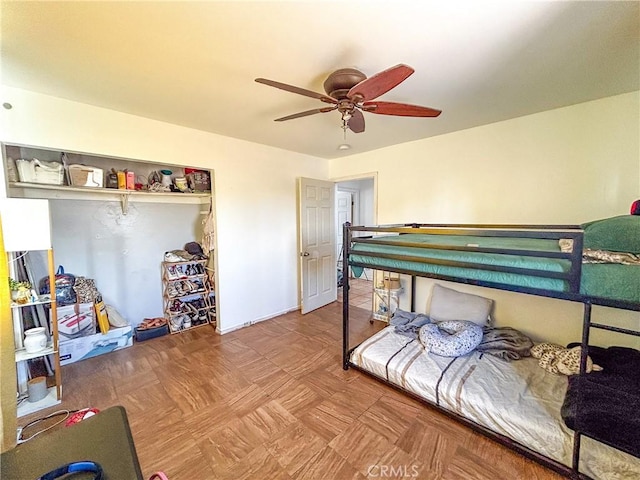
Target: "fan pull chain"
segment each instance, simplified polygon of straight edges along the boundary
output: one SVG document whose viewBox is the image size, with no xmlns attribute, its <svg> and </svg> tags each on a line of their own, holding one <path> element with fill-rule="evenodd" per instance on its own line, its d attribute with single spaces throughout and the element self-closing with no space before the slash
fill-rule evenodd
<svg viewBox="0 0 640 480">
<path fill-rule="evenodd" d="M 351 115 L 347 112 L 343 112 L 342 115 L 342 121 L 343 137 L 346 142 L 346 134 L 348 127 L 348 121 L 351 117 Z"/>
</svg>

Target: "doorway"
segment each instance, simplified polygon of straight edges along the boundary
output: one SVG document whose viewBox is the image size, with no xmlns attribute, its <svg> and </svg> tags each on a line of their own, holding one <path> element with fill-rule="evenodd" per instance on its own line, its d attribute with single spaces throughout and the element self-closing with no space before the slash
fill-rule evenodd
<svg viewBox="0 0 640 480">
<path fill-rule="evenodd" d="M 338 270 L 344 275 L 349 275 L 350 291 L 350 305 L 368 310 L 372 309 L 373 271 L 366 268 L 359 276 L 355 276 L 350 268 L 347 273 L 343 267 L 344 262 L 343 247 L 343 225 L 347 220 L 353 225 L 375 225 L 377 221 L 377 175 L 373 173 L 357 177 L 353 177 L 336 180 L 336 242 L 337 250 L 336 254 Z M 338 292 L 338 300 L 341 301 L 343 291 L 339 287 Z"/>
<path fill-rule="evenodd" d="M 355 274 L 350 270 L 343 273 L 343 224 L 348 221 L 355 225 L 375 225 L 376 215 L 376 187 L 377 177 L 375 173 L 361 176 L 324 181 L 316 179 L 302 178 L 298 179 L 298 210 L 300 269 L 300 297 L 301 313 L 306 313 L 341 298 L 342 290 L 340 286 L 345 275 L 349 275 L 350 280 L 351 304 L 368 310 L 372 309 L 372 272 L 369 268 Z M 356 285 L 363 282 L 357 290 L 363 294 L 356 295 Z"/>
</svg>

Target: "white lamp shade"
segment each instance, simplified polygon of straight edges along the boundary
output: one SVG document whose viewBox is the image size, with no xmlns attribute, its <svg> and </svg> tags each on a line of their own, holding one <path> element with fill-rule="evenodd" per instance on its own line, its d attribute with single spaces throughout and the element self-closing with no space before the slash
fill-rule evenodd
<svg viewBox="0 0 640 480">
<path fill-rule="evenodd" d="M 6 198 L 0 198 L 0 217 L 4 241 L 4 247 L 5 251 L 47 250 L 52 248 L 50 213 L 48 200 L 38 199 Z"/>
</svg>

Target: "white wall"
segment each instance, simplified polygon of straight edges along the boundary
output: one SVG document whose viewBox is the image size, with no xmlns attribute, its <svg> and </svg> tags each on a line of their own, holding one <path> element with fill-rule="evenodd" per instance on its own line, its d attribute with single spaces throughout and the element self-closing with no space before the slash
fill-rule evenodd
<svg viewBox="0 0 640 480">
<path fill-rule="evenodd" d="M 347 177 L 373 171 L 378 171 L 378 219 L 379 223 L 418 222 L 578 223 L 628 212 L 631 202 L 640 196 L 640 108 L 639 91 L 453 133 L 330 161 L 331 178 Z M 435 119 L 407 119 L 407 121 L 439 121 Z"/>
<path fill-rule="evenodd" d="M 299 304 L 297 282 L 296 178 L 302 176 L 323 179 L 328 178 L 328 163 L 320 159 L 204 132 L 13 88 L 2 87 L 2 101 L 13 104 L 12 110 L 1 109 L 0 140 L 6 142 L 156 162 L 208 168 L 215 171 L 215 198 L 216 202 L 219 317 L 221 331 L 228 331 L 249 322 L 265 319 L 296 308 Z"/>
<path fill-rule="evenodd" d="M 146 318 L 164 317 L 160 264 L 166 251 L 183 248 L 187 242 L 198 241 L 201 237 L 200 210 L 204 209 L 201 205 L 139 203 L 129 202 L 127 214 L 123 215 L 120 202 L 51 200 L 54 258 L 57 265 L 63 265 L 66 272 L 93 279 L 106 304 L 114 306 L 123 317 L 136 326 Z"/>
<path fill-rule="evenodd" d="M 373 171 L 378 173 L 378 222 L 382 224 L 406 222 L 438 223 L 562 223 L 577 224 L 600 218 L 628 213 L 631 202 L 640 198 L 640 102 L 639 91 L 550 111 L 330 161 L 330 178 L 350 177 Z M 581 309 L 579 304 L 453 284 L 453 288 L 478 293 L 496 299 L 496 317 L 499 324 L 509 324 L 527 331 L 538 339 L 547 338 L 563 343 L 580 339 Z M 637 328 L 640 314 L 609 309 L 595 309 L 602 319 Z M 417 305 L 423 312 L 432 282 L 422 278 Z M 640 345 L 640 340 L 617 335 L 617 343 Z M 437 119 L 417 119 L 408 121 L 437 121 Z M 602 339 L 600 332 L 593 338 Z"/>
</svg>

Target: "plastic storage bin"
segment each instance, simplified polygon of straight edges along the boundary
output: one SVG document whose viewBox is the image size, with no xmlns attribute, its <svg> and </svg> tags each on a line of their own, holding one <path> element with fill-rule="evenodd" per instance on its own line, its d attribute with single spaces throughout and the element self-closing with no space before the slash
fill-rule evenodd
<svg viewBox="0 0 640 480">
<path fill-rule="evenodd" d="M 135 327 L 135 334 L 134 332 L 136 342 L 139 342 L 155 338 L 169 334 L 169 328 L 168 323 L 160 326 L 152 328 L 141 330 Z"/>
<path fill-rule="evenodd" d="M 60 185 L 64 184 L 64 169 L 62 163 L 50 161 L 43 161 L 36 159 L 28 160 L 19 158 L 16 162 L 16 167 L 18 171 L 18 175 L 21 182 Z"/>
</svg>

